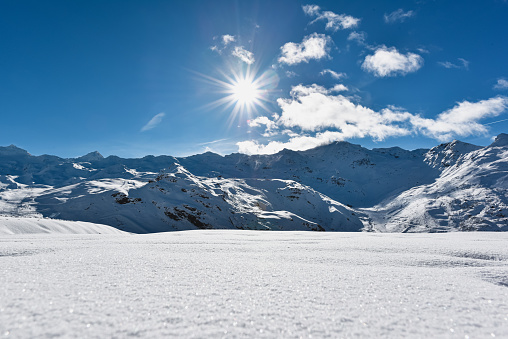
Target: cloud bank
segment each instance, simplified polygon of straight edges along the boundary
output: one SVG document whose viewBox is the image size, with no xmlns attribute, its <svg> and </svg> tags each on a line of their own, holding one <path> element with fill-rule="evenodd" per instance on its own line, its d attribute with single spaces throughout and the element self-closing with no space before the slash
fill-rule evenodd
<svg viewBox="0 0 508 339">
<path fill-rule="evenodd" d="M 350 98 L 340 94 L 336 94 L 336 90 L 313 84 L 308 86 L 298 85 L 293 87 L 290 94 L 292 98 L 280 98 L 277 102 L 282 112 L 280 115 L 275 114 L 271 119 L 267 117 L 260 117 L 251 122 L 251 127 L 265 127 L 265 136 L 269 136 L 286 134 L 290 136 L 288 141 L 270 141 L 265 145 L 253 140 L 243 141 L 237 144 L 240 152 L 250 154 L 266 154 L 275 153 L 285 148 L 296 150 L 304 150 L 335 141 L 368 137 L 381 141 L 389 137 L 393 137 L 420 134 L 442 141 L 448 141 L 457 136 L 462 137 L 487 133 L 487 127 L 478 122 L 485 118 L 498 116 L 508 108 L 508 98 L 500 96 L 476 102 L 465 101 L 458 103 L 452 108 L 437 115 L 435 119 L 425 118 L 391 106 L 377 112 L 369 108 L 353 102 Z"/>
</svg>

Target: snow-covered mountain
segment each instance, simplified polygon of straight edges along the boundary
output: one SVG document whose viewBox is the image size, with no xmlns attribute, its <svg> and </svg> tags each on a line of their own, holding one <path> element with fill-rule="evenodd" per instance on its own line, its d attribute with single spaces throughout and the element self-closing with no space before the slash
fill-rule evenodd
<svg viewBox="0 0 508 339">
<path fill-rule="evenodd" d="M 125 159 L 114 156 L 104 157 L 95 151 L 79 158 L 66 159 L 48 155 L 34 156 L 16 146 L 0 147 L 0 216 L 50 218 L 91 222 L 113 226 L 121 230 L 140 233 L 177 230 L 218 228 L 337 231 L 429 232 L 460 230 L 508 230 L 508 135 L 500 134 L 492 145 L 481 147 L 457 141 L 437 146 L 429 150 L 408 151 L 397 147 L 371 150 L 345 142 L 338 142 L 301 152 L 285 150 L 273 155 L 253 155 L 234 154 L 222 156 L 210 152 L 183 158 L 164 156 L 148 156 L 138 159 Z"/>
</svg>

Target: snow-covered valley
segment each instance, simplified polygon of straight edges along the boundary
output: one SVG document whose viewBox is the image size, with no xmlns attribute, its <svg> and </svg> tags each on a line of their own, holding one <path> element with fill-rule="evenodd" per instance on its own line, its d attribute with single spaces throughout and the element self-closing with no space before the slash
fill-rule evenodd
<svg viewBox="0 0 508 339">
<path fill-rule="evenodd" d="M 381 337 L 508 338 L 508 233 L 478 232 L 457 232 L 442 234 L 399 234 L 319 232 L 269 232 L 230 230 L 198 230 L 144 235 L 89 235 L 33 234 L 0 236 L 0 334 L 7 338 L 62 337 L 70 338 L 139 337 L 279 337 Z"/>
<path fill-rule="evenodd" d="M 222 156 L 210 152 L 183 158 L 165 156 L 125 159 L 113 156 L 105 158 L 96 151 L 73 160 L 48 155 L 34 156 L 16 146 L 0 147 L 0 216 L 20 218 L 45 218 L 80 221 L 109 225 L 123 231 L 144 233 L 200 229 L 233 229 L 410 232 L 481 231 L 508 231 L 508 135 L 501 133 L 491 145 L 482 147 L 456 141 L 425 150 L 408 151 L 397 147 L 371 150 L 345 142 L 338 142 L 299 152 L 287 150 L 271 155 L 252 155 L 234 154 Z"/>
</svg>

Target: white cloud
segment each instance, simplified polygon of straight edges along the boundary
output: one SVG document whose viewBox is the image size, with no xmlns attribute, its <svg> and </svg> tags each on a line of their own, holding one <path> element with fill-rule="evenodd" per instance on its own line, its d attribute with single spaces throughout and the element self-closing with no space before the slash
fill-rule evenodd
<svg viewBox="0 0 508 339">
<path fill-rule="evenodd" d="M 235 36 L 234 36 L 227 34 L 222 36 L 223 45 L 226 46 L 230 43 L 233 42 L 237 41 L 236 40 Z"/>
<path fill-rule="evenodd" d="M 341 84 L 337 84 L 333 87 L 327 90 L 325 87 L 315 84 L 305 86 L 301 84 L 293 86 L 290 92 L 291 98 L 296 98 L 314 93 L 329 94 L 333 92 L 347 91 L 348 89 L 347 87 Z"/>
<path fill-rule="evenodd" d="M 498 90 L 508 89 L 508 81 L 504 79 L 500 78 L 502 79 L 498 79 L 496 85 L 494 85 L 494 89 L 500 89 Z"/>
<path fill-rule="evenodd" d="M 301 7 L 305 14 L 312 17 L 316 17 L 310 24 L 314 23 L 321 20 L 325 20 L 326 22 L 325 29 L 334 31 L 335 32 L 341 29 L 346 29 L 356 27 L 361 20 L 348 15 L 342 14 L 337 14 L 333 12 L 329 11 L 321 11 L 320 7 L 316 5 L 306 5 Z"/>
<path fill-rule="evenodd" d="M 250 65 L 255 62 L 255 59 L 253 53 L 247 50 L 242 46 L 236 45 L 237 40 L 235 36 L 227 34 L 218 37 L 217 35 L 212 39 L 216 40 L 220 40 L 220 43 L 210 47 L 211 50 L 216 52 L 221 55 L 222 55 L 224 51 L 231 52 L 231 56 L 232 55 L 238 58 L 242 61 Z"/>
<path fill-rule="evenodd" d="M 382 46 L 377 49 L 373 55 L 367 55 L 362 65 L 363 69 L 374 74 L 376 76 L 381 77 L 403 75 L 416 71 L 422 67 L 424 62 L 422 57 L 420 55 L 412 53 L 403 54 L 399 53 L 395 47 L 387 48 L 386 46 Z"/>
<path fill-rule="evenodd" d="M 251 154 L 266 154 L 278 152 L 284 148 L 296 150 L 304 150 L 334 141 L 368 137 L 378 140 L 383 140 L 389 137 L 420 134 L 442 141 L 449 141 L 455 136 L 466 136 L 483 134 L 487 133 L 487 127 L 479 123 L 481 119 L 498 116 L 508 108 L 508 98 L 500 96 L 473 103 L 465 100 L 452 108 L 441 113 L 434 119 L 424 118 L 417 114 L 412 114 L 394 106 L 390 106 L 377 112 L 369 108 L 352 102 L 350 98 L 337 94 L 331 95 L 334 89 L 328 90 L 321 86 L 315 84 L 308 86 L 299 85 L 292 88 L 291 98 L 277 100 L 282 112 L 280 116 L 274 115 L 272 119 L 265 117 L 258 118 L 252 126 L 269 126 L 271 133 L 281 127 L 284 131 L 278 135 L 286 135 L 290 138 L 286 141 L 274 141 L 264 144 L 251 140 L 244 141 L 237 144 L 240 152 Z"/>
<path fill-rule="evenodd" d="M 441 141 L 445 141 L 449 140 L 455 136 L 466 136 L 483 134 L 487 133 L 487 129 L 485 125 L 479 123 L 479 120 L 489 117 L 494 117 L 499 115 L 508 108 L 508 98 L 500 96 L 473 103 L 466 101 L 459 103 L 451 109 L 439 114 L 436 119 L 426 119 L 416 116 L 411 119 L 411 123 L 424 134 Z"/>
<path fill-rule="evenodd" d="M 345 78 L 347 77 L 346 73 L 339 73 L 334 71 L 330 69 L 326 69 L 322 71 L 321 70 L 320 75 L 324 75 L 328 74 L 333 78 L 339 80 L 337 79 Z"/>
<path fill-rule="evenodd" d="M 247 122 L 250 127 L 257 127 L 264 126 L 265 130 L 263 134 L 264 137 L 269 137 L 278 134 L 278 131 L 279 127 L 275 121 L 280 117 L 278 115 L 274 113 L 272 116 L 273 120 L 265 116 L 261 116 Z"/>
<path fill-rule="evenodd" d="M 290 65 L 294 65 L 303 62 L 308 63 L 312 59 L 318 60 L 329 56 L 330 45 L 332 41 L 330 37 L 323 34 L 313 33 L 305 37 L 301 43 L 296 43 L 290 42 L 281 47 L 282 56 L 278 60 L 279 63 L 284 63 Z"/>
<path fill-rule="evenodd" d="M 403 22 L 408 18 L 412 17 L 416 14 L 411 10 L 410 10 L 406 12 L 402 9 L 399 9 L 389 14 L 384 14 L 384 19 L 385 23 L 388 23 Z"/>
<path fill-rule="evenodd" d="M 286 142 L 272 141 L 265 145 L 260 144 L 256 141 L 249 140 L 236 143 L 240 153 L 249 154 L 273 154 L 279 152 L 284 149 L 288 149 L 297 151 L 301 150 L 305 150 L 340 140 L 344 140 L 340 132 L 326 131 L 322 133 L 318 133 L 314 136 L 302 135 L 293 136 Z"/>
<path fill-rule="evenodd" d="M 329 91 L 318 85 L 309 86 L 306 91 L 300 84 L 297 88 L 292 88 L 292 99 L 278 99 L 278 104 L 283 112 L 277 122 L 286 127 L 292 128 L 296 127 L 306 132 L 318 132 L 324 129 L 331 128 L 341 129 L 342 138 L 363 137 L 370 136 L 381 141 L 388 136 L 409 134 L 409 130 L 392 123 L 407 120 L 404 114 L 389 112 L 389 114 L 379 113 L 360 105 L 356 105 L 343 95 L 330 95 Z"/>
<path fill-rule="evenodd" d="M 468 70 L 469 68 L 469 64 L 470 62 L 462 58 L 458 58 L 459 62 L 458 64 L 455 64 L 448 61 L 442 62 L 438 62 L 438 64 L 444 67 L 449 69 L 451 68 L 460 69 L 464 69 Z"/>
<path fill-rule="evenodd" d="M 311 16 L 318 16 L 321 10 L 319 6 L 315 5 L 303 5 L 302 8 L 305 14 Z"/>
<path fill-rule="evenodd" d="M 212 46 L 209 48 L 213 51 L 217 52 L 218 54 L 222 54 L 222 53 L 231 43 L 236 42 L 236 37 L 232 35 L 226 34 L 219 37 L 220 36 L 215 36 L 214 35 L 213 40 L 220 40 L 220 43 Z"/>
<path fill-rule="evenodd" d="M 271 120 L 267 117 L 266 116 L 262 116 L 248 121 L 248 125 L 251 127 L 256 127 L 264 125 L 267 129 L 272 129 L 276 127 L 276 126 L 275 122 Z"/>
<path fill-rule="evenodd" d="M 317 93 L 328 94 L 329 90 L 322 86 L 315 84 L 310 85 L 306 86 L 302 84 L 298 84 L 300 85 L 292 86 L 290 93 L 291 97 L 296 98 L 303 96 L 309 95 L 313 93 Z"/>
<path fill-rule="evenodd" d="M 232 55 L 237 57 L 242 61 L 248 64 L 251 64 L 255 62 L 254 56 L 252 52 L 245 50 L 244 47 L 240 46 L 236 46 L 232 52 Z"/>
<path fill-rule="evenodd" d="M 165 115 L 165 113 L 160 113 L 156 115 L 146 124 L 146 125 L 141 128 L 141 132 L 147 131 L 154 128 L 155 127 L 161 122 Z"/>
<path fill-rule="evenodd" d="M 336 14 L 329 11 L 325 11 L 311 23 L 321 20 L 328 20 L 324 28 L 334 31 L 341 29 L 346 29 L 355 27 L 359 24 L 360 19 L 350 16 L 342 14 Z"/>
<path fill-rule="evenodd" d="M 348 89 L 345 85 L 341 84 L 335 84 L 337 85 L 333 85 L 335 86 L 328 91 L 332 92 L 335 92 L 348 91 Z"/>
</svg>

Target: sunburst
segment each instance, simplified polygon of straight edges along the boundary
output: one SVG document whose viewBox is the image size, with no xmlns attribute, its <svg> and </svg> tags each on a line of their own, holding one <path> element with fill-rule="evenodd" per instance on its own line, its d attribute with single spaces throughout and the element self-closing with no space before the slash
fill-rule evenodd
<svg viewBox="0 0 508 339">
<path fill-rule="evenodd" d="M 204 76 L 206 80 L 218 88 L 218 92 L 224 96 L 206 106 L 213 108 L 223 106 L 224 111 L 232 108 L 230 114 L 230 123 L 241 117 L 247 120 L 256 112 L 260 109 L 266 111 L 270 110 L 267 105 L 270 101 L 270 93 L 274 91 L 278 83 L 278 77 L 276 73 L 272 71 L 266 71 L 258 75 L 256 71 L 250 68 L 238 71 L 231 70 L 229 75 L 221 71 L 224 80 L 217 79 L 209 76 Z"/>
</svg>

